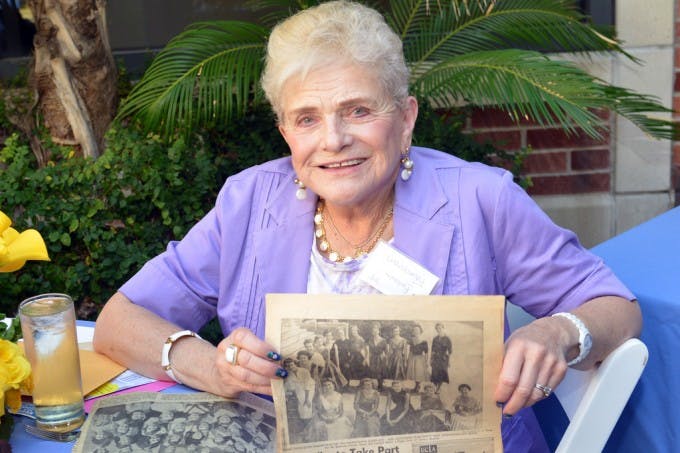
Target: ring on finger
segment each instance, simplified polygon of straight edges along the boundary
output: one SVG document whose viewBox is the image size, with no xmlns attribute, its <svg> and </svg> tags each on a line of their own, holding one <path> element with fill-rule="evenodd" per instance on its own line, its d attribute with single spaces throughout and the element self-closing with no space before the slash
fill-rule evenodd
<svg viewBox="0 0 680 453">
<path fill-rule="evenodd" d="M 238 354 L 240 350 L 241 349 L 237 346 L 233 344 L 232 344 L 228 346 L 227 347 L 225 351 L 225 358 L 227 362 L 233 365 L 237 365 L 238 363 Z"/>
<path fill-rule="evenodd" d="M 542 392 L 544 397 L 546 398 L 550 396 L 552 392 L 552 388 L 546 385 L 542 385 L 537 383 L 536 385 L 535 383 L 535 388 Z"/>
</svg>

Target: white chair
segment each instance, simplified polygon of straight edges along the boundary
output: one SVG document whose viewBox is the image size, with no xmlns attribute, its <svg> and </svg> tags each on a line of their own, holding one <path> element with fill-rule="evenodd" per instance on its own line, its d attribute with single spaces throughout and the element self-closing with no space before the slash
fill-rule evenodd
<svg viewBox="0 0 680 453">
<path fill-rule="evenodd" d="M 555 395 L 569 419 L 569 424 L 556 449 L 557 453 L 593 453 L 602 451 L 647 363 L 648 351 L 644 343 L 637 339 L 629 339 L 612 352 L 597 369 L 586 371 L 569 369 L 563 381 L 555 390 Z M 519 308 L 508 303 L 507 315 L 511 330 L 525 324 L 533 319 Z"/>
</svg>

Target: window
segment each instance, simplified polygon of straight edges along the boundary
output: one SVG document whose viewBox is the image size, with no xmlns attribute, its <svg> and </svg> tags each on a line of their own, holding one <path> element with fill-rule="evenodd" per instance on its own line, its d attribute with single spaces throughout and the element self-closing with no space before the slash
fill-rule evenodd
<svg viewBox="0 0 680 453">
<path fill-rule="evenodd" d="M 579 0 L 578 5 L 579 9 L 585 14 L 591 17 L 593 21 L 596 25 L 613 26 L 615 23 L 615 0 Z"/>
</svg>

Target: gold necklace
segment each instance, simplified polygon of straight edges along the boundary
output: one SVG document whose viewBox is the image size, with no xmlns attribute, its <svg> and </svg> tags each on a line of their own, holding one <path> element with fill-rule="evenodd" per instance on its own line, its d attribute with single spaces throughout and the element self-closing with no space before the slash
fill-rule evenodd
<svg viewBox="0 0 680 453">
<path fill-rule="evenodd" d="M 336 225 L 329 210 L 326 214 L 329 222 L 335 233 L 347 244 L 356 249 L 362 248 L 372 240 L 374 236 L 372 235 L 360 243 L 356 244 L 348 240 L 339 230 Z M 324 219 L 325 221 L 325 216 Z"/>
<path fill-rule="evenodd" d="M 361 243 L 357 246 L 355 246 L 345 239 L 333 225 L 338 235 L 355 248 L 354 256 L 343 256 L 333 249 L 327 237 L 324 225 L 324 218 L 325 204 L 323 200 L 319 199 L 314 217 L 315 229 L 315 236 L 317 240 L 317 245 L 320 251 L 327 254 L 329 260 L 333 262 L 348 262 L 353 259 L 357 259 L 363 255 L 368 254 L 375 246 L 384 233 L 393 214 L 393 207 L 389 208 L 375 232 L 366 240 Z"/>
</svg>

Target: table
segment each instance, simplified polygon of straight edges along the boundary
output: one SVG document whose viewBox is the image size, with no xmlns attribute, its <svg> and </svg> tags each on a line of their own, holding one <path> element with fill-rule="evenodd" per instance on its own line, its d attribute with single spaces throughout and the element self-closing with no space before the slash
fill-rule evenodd
<svg viewBox="0 0 680 453">
<path fill-rule="evenodd" d="M 24 431 L 24 424 L 32 421 L 20 416 L 14 416 L 15 426 L 10 441 L 13 451 L 20 453 L 38 453 L 53 452 L 64 453 L 71 452 L 75 442 L 67 443 L 53 442 L 44 440 L 31 436 Z M 90 321 L 77 321 L 78 330 L 77 334 L 79 343 L 86 343 L 91 341 L 95 323 Z M 182 385 L 175 385 L 162 391 L 165 393 L 191 393 L 196 391 Z"/>
<path fill-rule="evenodd" d="M 661 452 L 674 451 L 680 443 L 680 424 L 675 418 L 680 402 L 680 392 L 675 388 L 680 374 L 680 362 L 677 349 L 680 344 L 680 206 L 632 229 L 593 248 L 592 251 L 603 259 L 638 298 L 643 313 L 644 325 L 641 337 L 649 349 L 649 362 L 605 448 L 605 453 Z M 21 417 L 17 417 L 17 423 L 11 441 L 15 451 L 24 453 L 61 452 L 70 452 L 73 444 L 42 441 L 29 436 L 23 430 Z M 165 392 L 192 392 L 188 388 L 178 385 L 165 390 Z"/>
<path fill-rule="evenodd" d="M 680 206 L 634 228 L 595 247 L 591 250 L 603 259 L 638 298 L 642 311 L 644 323 L 641 339 L 645 342 L 649 350 L 649 362 L 606 446 L 604 452 L 659 452 L 676 451 L 680 442 L 680 424 L 676 418 L 680 400 L 680 393 L 676 387 L 680 373 L 680 362 L 677 349 L 680 344 Z"/>
<path fill-rule="evenodd" d="M 64 443 L 66 442 L 55 442 L 39 439 L 26 433 L 23 426 L 27 422 L 31 422 L 24 417 L 15 416 L 15 426 L 10 441 L 13 451 L 19 453 L 43 453 L 47 452 L 52 453 L 70 453 L 76 442 Z M 164 393 L 192 393 L 196 391 L 189 388 L 178 384 L 161 391 Z"/>
</svg>

